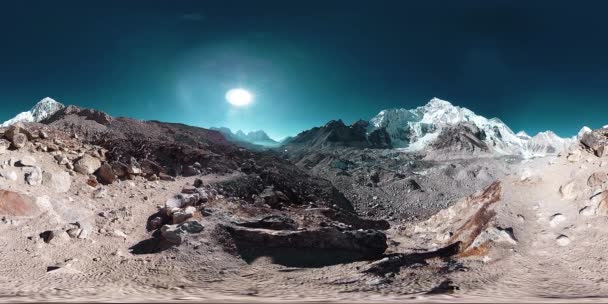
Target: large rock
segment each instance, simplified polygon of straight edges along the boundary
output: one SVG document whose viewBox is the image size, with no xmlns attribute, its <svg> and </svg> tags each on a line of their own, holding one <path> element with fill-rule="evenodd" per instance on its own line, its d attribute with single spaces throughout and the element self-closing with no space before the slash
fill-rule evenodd
<svg viewBox="0 0 608 304">
<path fill-rule="evenodd" d="M 23 134 L 16 134 L 11 141 L 12 145 L 13 148 L 18 149 L 23 148 L 27 143 L 27 137 Z"/>
<path fill-rule="evenodd" d="M 101 165 L 101 161 L 98 159 L 90 155 L 86 154 L 83 156 L 75 162 L 74 166 L 74 170 L 77 172 L 88 175 L 93 173 L 99 169 Z"/>
<path fill-rule="evenodd" d="M 110 163 L 113 170 L 115 175 L 120 178 L 124 178 L 124 177 L 128 176 L 128 166 L 121 162 L 118 161 Z"/>
<path fill-rule="evenodd" d="M 0 216 L 23 216 L 30 217 L 38 215 L 41 211 L 35 201 L 35 199 L 29 196 L 10 191 L 4 190 L 0 190 Z"/>
<path fill-rule="evenodd" d="M 591 210 L 595 210 L 595 214 L 601 216 L 608 216 L 608 191 L 604 191 L 596 195 L 591 198 L 591 203 L 590 208 Z"/>
<path fill-rule="evenodd" d="M 53 189 L 59 193 L 64 193 L 70 190 L 71 184 L 71 177 L 69 173 L 64 171 L 44 171 L 42 175 L 42 184 L 49 187 Z"/>
<path fill-rule="evenodd" d="M 362 258 L 372 258 L 380 256 L 384 253 L 387 248 L 385 233 L 375 230 L 362 230 L 340 231 L 339 229 L 332 227 L 309 230 L 302 230 L 298 231 L 288 230 L 277 230 L 261 229 L 242 227 L 234 225 L 222 225 L 238 243 L 245 247 L 272 248 L 279 250 L 284 249 L 309 249 L 333 251 L 342 251 L 357 255 Z"/>
<path fill-rule="evenodd" d="M 41 184 L 42 182 L 43 177 L 42 170 L 38 167 L 26 167 L 24 171 L 25 173 L 25 179 L 27 183 L 28 184 L 32 186 L 36 186 Z"/>
<path fill-rule="evenodd" d="M 166 225 L 162 226 L 160 230 L 163 237 L 168 241 L 174 244 L 180 244 L 184 241 L 188 234 L 193 234 L 201 232 L 205 228 L 197 221 L 188 221 L 180 224 L 170 225 Z"/>
<path fill-rule="evenodd" d="M 36 160 L 34 157 L 27 155 L 24 156 L 19 159 L 16 163 L 22 166 L 30 167 L 34 167 L 36 164 Z"/>
<path fill-rule="evenodd" d="M 116 177 L 115 173 L 112 167 L 107 163 L 103 163 L 99 168 L 97 172 L 97 174 L 99 181 L 103 184 L 111 184 L 115 181 Z"/>
<path fill-rule="evenodd" d="M 418 238 L 424 239 L 430 237 L 435 240 L 433 247 L 448 247 L 458 243 L 457 249 L 458 253 L 464 256 L 477 256 L 485 254 L 488 250 L 492 242 L 507 240 L 510 244 L 509 238 L 514 239 L 509 230 L 498 228 L 494 222 L 502 195 L 502 185 L 498 182 L 494 182 L 485 189 L 459 201 L 450 207 L 442 210 L 427 220 L 409 228 L 413 239 Z"/>
<path fill-rule="evenodd" d="M 140 162 L 142 173 L 150 175 L 154 174 L 158 174 L 162 172 L 162 166 L 150 160 L 146 159 L 145 159 Z"/>
<path fill-rule="evenodd" d="M 605 154 L 606 150 L 606 146 L 608 145 L 608 129 L 598 129 L 600 130 L 595 130 L 591 132 L 585 133 L 580 140 L 583 145 L 590 149 L 594 152 L 596 156 L 601 157 Z"/>
<path fill-rule="evenodd" d="M 64 243 L 70 240 L 70 236 L 66 231 L 60 230 L 51 230 L 47 231 L 41 232 L 39 236 L 42 238 L 45 243 L 54 244 L 59 244 Z"/>
<path fill-rule="evenodd" d="M 587 182 L 588 186 L 593 187 L 601 186 L 601 185 L 605 184 L 608 180 L 608 175 L 604 172 L 595 172 L 589 177 Z"/>
<path fill-rule="evenodd" d="M 133 175 L 138 175 L 142 173 L 141 165 L 140 165 L 134 157 L 131 157 L 127 166 L 127 170 L 128 174 Z"/>
<path fill-rule="evenodd" d="M 28 140 L 28 136 L 23 133 L 30 133 L 28 132 L 27 132 L 18 125 L 12 125 L 6 130 L 4 134 L 5 138 L 9 140 L 12 144 L 13 148 L 19 149 L 20 148 L 24 147 Z"/>
<path fill-rule="evenodd" d="M 183 209 L 180 209 L 176 211 L 171 214 L 172 218 L 172 223 L 175 224 L 180 224 L 193 217 L 196 210 L 197 209 L 191 206 L 189 206 Z"/>
</svg>

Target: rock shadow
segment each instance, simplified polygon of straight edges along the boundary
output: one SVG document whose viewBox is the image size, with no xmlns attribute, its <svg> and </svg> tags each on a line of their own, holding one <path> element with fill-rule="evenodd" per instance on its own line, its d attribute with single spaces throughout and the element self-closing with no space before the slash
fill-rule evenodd
<svg viewBox="0 0 608 304">
<path fill-rule="evenodd" d="M 335 249 L 309 248 L 266 248 L 242 242 L 236 242 L 237 251 L 240 256 L 246 263 L 250 264 L 261 258 L 269 258 L 272 263 L 288 267 L 309 268 L 317 268 L 334 265 L 351 263 L 357 261 L 370 260 L 370 258 L 358 253 L 347 250 Z"/>
<path fill-rule="evenodd" d="M 147 254 L 159 253 L 175 246 L 175 244 L 169 242 L 162 238 L 159 231 L 156 231 L 151 238 L 141 241 L 129 248 L 132 254 L 136 255 Z"/>
</svg>

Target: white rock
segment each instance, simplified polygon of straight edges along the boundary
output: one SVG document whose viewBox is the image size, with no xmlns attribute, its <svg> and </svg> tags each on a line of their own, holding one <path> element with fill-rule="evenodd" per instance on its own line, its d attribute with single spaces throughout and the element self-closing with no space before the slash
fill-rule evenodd
<svg viewBox="0 0 608 304">
<path fill-rule="evenodd" d="M 566 218 L 563 214 L 559 213 L 558 213 L 551 216 L 549 223 L 551 227 L 556 227 L 562 223 L 566 221 Z"/>
<path fill-rule="evenodd" d="M 556 243 L 560 246 L 568 246 L 571 242 L 571 241 L 568 237 L 564 235 L 561 235 L 556 238 Z"/>
<path fill-rule="evenodd" d="M 42 184 L 49 187 L 53 189 L 59 193 L 64 193 L 69 191 L 72 182 L 71 177 L 69 173 L 64 171 L 44 171 L 42 177 Z"/>
<path fill-rule="evenodd" d="M 36 164 L 36 160 L 34 157 L 28 155 L 24 156 L 19 160 L 16 162 L 22 166 L 30 167 L 34 167 Z"/>
<path fill-rule="evenodd" d="M 192 218 L 196 210 L 197 209 L 191 206 L 187 207 L 176 211 L 172 213 L 172 223 L 175 224 L 179 224 L 185 221 L 190 218 Z"/>
<path fill-rule="evenodd" d="M 10 171 L 5 171 L 0 173 L 1 176 L 11 181 L 16 181 L 18 178 L 18 176 L 16 172 L 12 170 L 8 170 Z"/>
<path fill-rule="evenodd" d="M 575 192 L 575 185 L 574 181 L 572 181 L 562 186 L 561 186 L 559 190 L 560 193 L 564 199 L 572 199 L 576 198 L 577 194 Z"/>
</svg>

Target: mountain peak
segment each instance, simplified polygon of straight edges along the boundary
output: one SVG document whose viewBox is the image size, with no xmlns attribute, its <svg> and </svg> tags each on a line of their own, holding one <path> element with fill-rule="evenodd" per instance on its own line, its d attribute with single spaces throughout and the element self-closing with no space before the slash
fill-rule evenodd
<svg viewBox="0 0 608 304">
<path fill-rule="evenodd" d="M 436 97 L 434 97 L 428 102 L 426 106 L 429 107 L 437 108 L 454 107 L 449 101 L 443 100 Z"/>
<path fill-rule="evenodd" d="M 48 118 L 66 106 L 49 97 L 45 97 L 37 103 L 35 104 L 33 108 L 28 111 L 17 114 L 16 116 L 2 123 L 1 127 L 6 127 L 18 123 L 39 122 L 44 120 Z"/>
</svg>

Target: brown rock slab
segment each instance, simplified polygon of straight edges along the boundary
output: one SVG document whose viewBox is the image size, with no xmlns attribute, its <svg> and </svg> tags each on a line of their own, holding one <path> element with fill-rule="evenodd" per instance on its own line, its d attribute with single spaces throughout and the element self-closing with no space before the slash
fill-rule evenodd
<svg viewBox="0 0 608 304">
<path fill-rule="evenodd" d="M 35 204 L 35 199 L 29 196 L 10 191 L 4 190 L 0 190 L 0 215 L 11 216 L 22 216 L 29 217 L 38 215 L 40 211 L 36 203 Z"/>
</svg>

